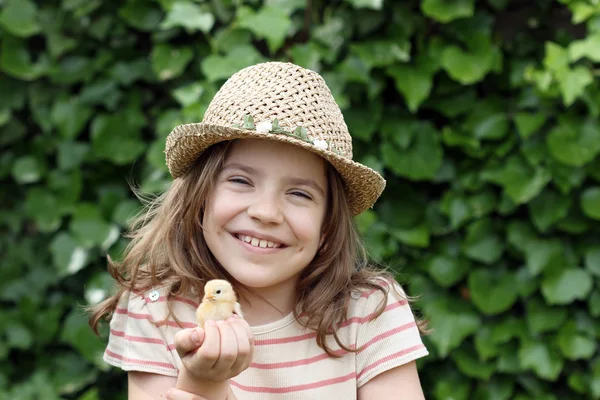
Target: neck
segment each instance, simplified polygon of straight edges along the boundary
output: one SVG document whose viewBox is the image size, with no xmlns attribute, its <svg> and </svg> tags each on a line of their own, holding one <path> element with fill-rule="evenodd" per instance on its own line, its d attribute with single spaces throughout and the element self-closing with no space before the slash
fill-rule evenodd
<svg viewBox="0 0 600 400">
<path fill-rule="evenodd" d="M 296 300 L 295 289 L 296 279 L 291 282 L 284 284 L 280 284 L 275 287 L 271 287 L 251 289 L 242 288 L 240 292 L 240 297 L 239 301 L 246 320 L 250 326 L 257 326 L 267 324 L 281 319 L 293 311 L 296 305 Z"/>
</svg>

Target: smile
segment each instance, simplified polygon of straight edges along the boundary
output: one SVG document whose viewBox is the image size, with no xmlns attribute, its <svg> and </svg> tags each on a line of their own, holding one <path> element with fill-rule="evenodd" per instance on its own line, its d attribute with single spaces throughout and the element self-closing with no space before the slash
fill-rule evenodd
<svg viewBox="0 0 600 400">
<path fill-rule="evenodd" d="M 251 246 L 261 248 L 278 248 L 282 246 L 282 244 L 262 239 L 258 239 L 258 238 L 246 235 L 240 234 L 239 234 L 235 236 L 240 240 L 251 245 Z"/>
</svg>

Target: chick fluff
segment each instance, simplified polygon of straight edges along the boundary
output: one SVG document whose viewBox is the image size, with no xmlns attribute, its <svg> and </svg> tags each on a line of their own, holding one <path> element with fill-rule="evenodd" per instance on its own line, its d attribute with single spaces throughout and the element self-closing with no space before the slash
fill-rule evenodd
<svg viewBox="0 0 600 400">
<path fill-rule="evenodd" d="M 205 321 L 212 320 L 224 320 L 232 316 L 234 313 L 243 318 L 240 304 L 238 303 L 236 294 L 231 284 L 225 280 L 216 279 L 208 281 L 205 285 L 203 299 L 196 311 L 196 319 L 199 327 L 204 327 Z"/>
</svg>

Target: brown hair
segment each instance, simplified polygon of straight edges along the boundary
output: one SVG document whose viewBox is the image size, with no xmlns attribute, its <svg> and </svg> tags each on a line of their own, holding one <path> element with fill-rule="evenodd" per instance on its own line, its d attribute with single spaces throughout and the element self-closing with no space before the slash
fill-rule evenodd
<svg viewBox="0 0 600 400">
<path fill-rule="evenodd" d="M 168 316 L 177 319 L 172 310 L 172 296 L 189 296 L 191 292 L 202 293 L 206 281 L 219 278 L 234 281 L 219 264 L 210 251 L 204 239 L 201 226 L 204 202 L 208 197 L 228 154 L 231 141 L 215 144 L 201 154 L 190 171 L 172 182 L 171 186 L 161 195 L 152 200 L 146 200 L 136 193 L 146 205 L 142 213 L 133 221 L 127 234 L 131 240 L 120 263 L 109 259 L 108 268 L 110 275 L 116 280 L 117 292 L 97 305 L 89 307 L 90 315 L 89 323 L 96 334 L 100 319 L 111 317 L 122 294 L 127 291 L 146 291 L 154 286 L 171 284 L 167 296 Z M 325 339 L 327 334 L 332 334 L 340 347 L 347 351 L 357 351 L 340 342 L 337 332 L 338 328 L 347 317 L 347 310 L 352 291 L 361 290 L 380 290 L 384 296 L 375 313 L 375 318 L 382 313 L 386 305 L 388 285 L 381 278 L 388 282 L 394 282 L 392 274 L 369 263 L 365 247 L 353 222 L 341 177 L 331 165 L 327 164 L 329 190 L 327 211 L 322 228 L 325 240 L 312 262 L 304 270 L 298 283 L 296 296 L 298 307 L 295 316 L 299 323 L 316 330 L 318 343 L 330 356 L 334 356 Z M 419 322 L 420 332 L 425 333 L 424 324 Z"/>
</svg>

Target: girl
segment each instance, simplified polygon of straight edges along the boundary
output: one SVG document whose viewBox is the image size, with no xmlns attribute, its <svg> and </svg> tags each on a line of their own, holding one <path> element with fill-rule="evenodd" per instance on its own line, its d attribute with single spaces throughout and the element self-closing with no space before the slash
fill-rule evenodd
<svg viewBox="0 0 600 400">
<path fill-rule="evenodd" d="M 121 290 L 94 308 L 90 321 L 94 330 L 102 316 L 111 315 L 109 342 L 104 355 L 105 361 L 128 372 L 130 399 L 313 399 L 330 398 L 359 399 L 424 398 L 414 360 L 428 354 L 406 297 L 391 275 L 371 267 L 351 218 L 375 204 L 386 183 L 377 172 L 352 160 L 352 142 L 341 112 L 320 74 L 289 63 L 268 62 L 242 69 L 227 81 L 212 100 L 201 123 L 177 126 L 166 139 L 166 162 L 175 181 L 131 227 L 132 240 L 122 262 L 108 265 Z M 197 326 L 194 318 L 205 282 L 212 279 L 226 279 L 234 285 L 245 317 Z"/>
</svg>

